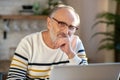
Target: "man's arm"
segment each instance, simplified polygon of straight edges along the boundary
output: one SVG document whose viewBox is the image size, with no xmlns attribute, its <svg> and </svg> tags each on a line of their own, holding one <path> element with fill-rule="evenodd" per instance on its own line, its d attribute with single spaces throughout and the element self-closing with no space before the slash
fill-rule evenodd
<svg viewBox="0 0 120 80">
<path fill-rule="evenodd" d="M 64 37 L 60 37 L 56 40 L 55 45 L 56 47 L 60 47 L 62 51 L 64 51 L 67 55 L 71 64 L 78 64 L 76 65 L 81 64 L 87 64 L 87 60 L 84 48 L 82 43 L 78 36 L 73 36 L 73 37 L 72 41 L 68 36 Z M 81 56 L 82 54 L 82 58 Z"/>
<path fill-rule="evenodd" d="M 69 61 L 75 62 L 75 63 L 80 65 L 84 65 L 88 64 L 88 63 L 85 51 L 84 47 L 82 43 L 82 42 L 78 36 L 75 36 L 72 43 L 73 48 L 76 54 L 74 58 Z"/>
<path fill-rule="evenodd" d="M 28 53 L 28 47 L 29 45 L 27 41 L 23 39 L 19 44 L 16 50 L 11 63 L 8 74 L 7 80 L 12 80 L 21 79 L 19 80 L 23 79 L 26 79 L 27 68 L 28 64 L 28 55 L 29 51 Z"/>
<path fill-rule="evenodd" d="M 14 80 L 15 79 L 25 79 L 26 77 L 26 73 L 27 69 L 28 59 L 25 57 L 17 53 L 15 53 L 10 66 L 8 76 L 7 78 L 9 79 L 7 80 L 12 79 Z"/>
</svg>

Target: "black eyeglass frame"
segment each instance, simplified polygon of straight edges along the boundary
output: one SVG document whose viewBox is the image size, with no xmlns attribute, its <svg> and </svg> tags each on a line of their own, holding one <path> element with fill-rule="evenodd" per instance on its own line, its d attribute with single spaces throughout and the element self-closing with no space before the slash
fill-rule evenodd
<svg viewBox="0 0 120 80">
<path fill-rule="evenodd" d="M 74 25 L 69 25 L 65 22 L 57 20 L 56 18 L 52 17 L 52 19 L 56 21 L 59 25 L 62 25 L 69 26 L 67 27 L 71 30 L 75 30 L 74 29 L 78 30 L 78 27 L 72 26 Z"/>
</svg>

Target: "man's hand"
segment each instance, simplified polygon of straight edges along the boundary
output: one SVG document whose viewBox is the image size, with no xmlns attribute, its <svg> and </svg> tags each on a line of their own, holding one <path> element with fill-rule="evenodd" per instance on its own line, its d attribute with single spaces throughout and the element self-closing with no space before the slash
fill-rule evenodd
<svg viewBox="0 0 120 80">
<path fill-rule="evenodd" d="M 55 42 L 55 48 L 62 48 L 60 49 L 68 55 L 68 58 L 72 58 L 76 55 L 73 53 L 75 53 L 73 49 L 72 50 L 71 41 L 72 41 L 70 37 L 69 36 L 65 36 L 59 35 Z"/>
</svg>

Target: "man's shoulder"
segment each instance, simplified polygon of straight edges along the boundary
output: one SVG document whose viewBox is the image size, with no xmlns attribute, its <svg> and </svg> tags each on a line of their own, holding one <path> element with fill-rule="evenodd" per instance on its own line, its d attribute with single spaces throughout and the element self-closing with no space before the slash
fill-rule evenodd
<svg viewBox="0 0 120 80">
<path fill-rule="evenodd" d="M 78 43 L 82 43 L 81 38 L 77 35 L 73 35 L 73 40 L 74 40 Z"/>
<path fill-rule="evenodd" d="M 29 38 L 33 38 L 41 35 L 41 32 L 34 32 L 36 33 L 32 33 L 28 35 L 27 34 L 24 38 L 26 39 Z"/>
<path fill-rule="evenodd" d="M 77 35 L 73 35 L 73 39 L 77 39 L 76 40 L 81 38 Z"/>
<path fill-rule="evenodd" d="M 32 41 L 37 39 L 40 38 L 41 32 L 37 32 L 33 33 L 32 33 L 28 35 L 27 35 L 20 40 L 22 41 Z"/>
</svg>

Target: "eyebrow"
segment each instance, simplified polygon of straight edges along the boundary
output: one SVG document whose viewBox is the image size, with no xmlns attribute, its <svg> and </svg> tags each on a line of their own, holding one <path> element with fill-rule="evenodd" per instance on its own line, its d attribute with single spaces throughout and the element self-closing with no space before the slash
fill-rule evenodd
<svg viewBox="0 0 120 80">
<path fill-rule="evenodd" d="M 64 21 L 60 21 L 53 17 L 53 19 L 59 23 L 60 22 L 61 22 L 67 25 L 67 26 L 71 26 L 76 27 L 72 25 L 69 25 L 65 22 Z"/>
<path fill-rule="evenodd" d="M 53 18 L 56 22 L 60 23 L 58 22 L 61 22 L 65 24 L 70 27 L 71 27 L 71 26 L 76 28 L 77 31 L 78 29 L 78 27 L 72 25 L 68 25 L 66 22 L 57 20 L 56 18 L 52 17 L 52 20 Z"/>
</svg>

